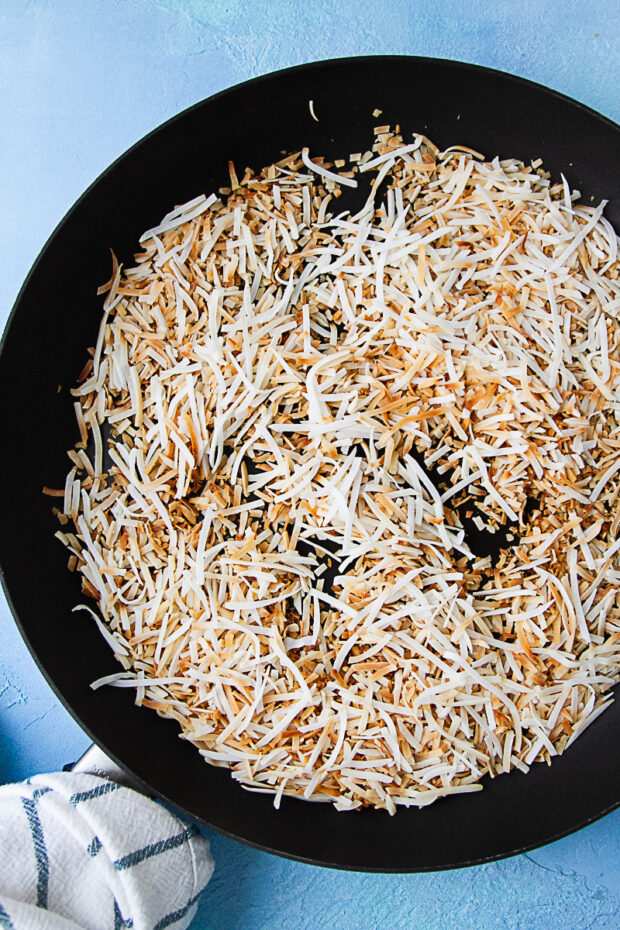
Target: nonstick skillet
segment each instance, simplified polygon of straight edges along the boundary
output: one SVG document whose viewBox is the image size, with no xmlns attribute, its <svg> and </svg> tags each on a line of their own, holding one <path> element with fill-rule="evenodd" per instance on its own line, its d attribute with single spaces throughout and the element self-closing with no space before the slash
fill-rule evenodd
<svg viewBox="0 0 620 930">
<path fill-rule="evenodd" d="M 69 391 L 84 363 L 86 348 L 94 344 L 102 310 L 95 288 L 109 277 L 111 245 L 121 261 L 130 260 L 142 230 L 153 226 L 170 207 L 226 184 L 228 160 L 258 169 L 283 153 L 309 146 L 311 153 L 337 157 L 369 148 L 376 123 L 400 124 L 404 135 L 422 131 L 441 147 L 461 142 L 491 156 L 541 157 L 556 180 L 562 172 L 587 202 L 611 199 L 606 216 L 620 228 L 620 192 L 618 180 L 619 127 L 578 103 L 538 85 L 498 72 L 458 62 L 422 58 L 378 57 L 328 61 L 277 72 L 227 90 L 174 117 L 123 155 L 81 197 L 47 242 L 21 290 L 6 329 L 0 352 L 0 408 L 3 448 L 0 458 L 1 517 L 0 560 L 4 587 L 18 625 L 38 665 L 60 699 L 91 738 L 148 790 L 210 827 L 250 845 L 299 860 L 348 869 L 383 871 L 422 871 L 470 865 L 528 850 L 579 828 L 620 805 L 620 705 L 613 705 L 550 767 L 537 763 L 527 776 L 517 772 L 486 780 L 483 792 L 446 798 L 422 810 L 402 809 L 393 817 L 376 809 L 343 814 L 326 805 L 284 798 L 277 812 L 270 797 L 244 791 L 226 771 L 205 765 L 195 748 L 178 738 L 177 724 L 136 706 L 129 690 L 105 688 L 92 692 L 89 682 L 119 668 L 94 624 L 70 610 L 80 601 L 79 578 L 66 571 L 66 552 L 53 536 L 58 526 L 41 487 L 63 485 L 67 462 L 65 451 L 75 443 L 77 431 Z M 310 99 L 319 122 L 310 115 Z"/>
</svg>

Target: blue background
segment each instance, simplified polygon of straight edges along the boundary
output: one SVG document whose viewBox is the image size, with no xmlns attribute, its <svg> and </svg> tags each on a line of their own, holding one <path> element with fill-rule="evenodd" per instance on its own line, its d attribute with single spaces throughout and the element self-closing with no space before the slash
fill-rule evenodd
<svg viewBox="0 0 620 930">
<path fill-rule="evenodd" d="M 31 2 L 0 0 L 0 323 L 2 327 L 22 281 L 47 236 L 82 190 L 129 145 L 177 111 L 231 84 L 280 67 L 328 57 L 372 53 L 402 53 L 454 58 L 492 66 L 539 81 L 570 95 L 616 120 L 620 118 L 620 4 L 615 0 L 531 0 L 479 2 L 472 0 L 270 0 L 63 0 Z M 412 876 L 380 876 L 339 873 L 280 860 L 214 835 L 211 839 L 217 866 L 193 927 L 229 930 L 315 930 L 389 930 L 414 927 L 418 930 L 617 930 L 620 925 L 620 810 L 575 835 L 525 856 L 468 870 Z M 36 772 L 54 770 L 79 756 L 89 742 L 49 690 L 20 639 L 3 598 L 0 594 L 0 782 L 18 780 Z"/>
</svg>

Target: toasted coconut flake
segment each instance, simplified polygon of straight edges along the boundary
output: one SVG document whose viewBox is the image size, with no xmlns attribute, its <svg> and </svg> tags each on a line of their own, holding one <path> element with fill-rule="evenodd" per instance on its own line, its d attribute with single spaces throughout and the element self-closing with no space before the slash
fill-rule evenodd
<svg viewBox="0 0 620 930">
<path fill-rule="evenodd" d="M 230 163 L 230 187 L 220 198 L 201 196 L 175 209 L 143 236 L 133 269 L 114 262 L 97 343 L 73 397 L 80 437 L 63 490 L 43 489 L 63 499 L 60 536 L 102 616 L 89 611 L 124 669 L 92 684 L 136 688 L 136 701 L 174 719 L 210 764 L 226 766 L 251 791 L 331 802 L 339 809 L 425 805 L 447 795 L 479 790 L 481 777 L 521 769 L 561 752 L 608 706 L 607 691 L 620 675 L 620 566 L 619 285 L 617 240 L 600 207 L 583 206 L 569 187 L 516 160 L 489 161 L 464 146 L 438 150 L 419 134 L 409 144 L 382 126 L 372 151 L 350 160 L 374 175 L 370 199 L 357 214 L 329 215 L 342 185 L 357 187 L 354 178 L 328 170 L 305 149 L 242 179 Z M 468 549 L 462 514 L 489 535 L 510 523 L 519 537 L 494 559 L 477 557 Z M 388 188 L 383 204 L 377 201 L 382 180 Z"/>
<path fill-rule="evenodd" d="M 304 148 L 302 151 L 302 160 L 305 166 L 312 171 L 330 181 L 347 186 L 354 187 L 358 186 L 357 181 L 339 174 L 332 172 L 320 165 L 310 159 L 308 149 Z"/>
</svg>

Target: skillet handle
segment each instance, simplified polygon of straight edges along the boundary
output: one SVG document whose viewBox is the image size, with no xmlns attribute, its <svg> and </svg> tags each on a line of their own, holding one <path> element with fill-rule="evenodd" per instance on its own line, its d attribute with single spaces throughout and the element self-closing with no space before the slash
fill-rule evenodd
<svg viewBox="0 0 620 930">
<path fill-rule="evenodd" d="M 127 772 L 110 759 L 97 745 L 93 744 L 86 751 L 73 765 L 64 767 L 73 772 L 96 775 L 111 780 L 144 794 L 143 786 Z"/>
</svg>

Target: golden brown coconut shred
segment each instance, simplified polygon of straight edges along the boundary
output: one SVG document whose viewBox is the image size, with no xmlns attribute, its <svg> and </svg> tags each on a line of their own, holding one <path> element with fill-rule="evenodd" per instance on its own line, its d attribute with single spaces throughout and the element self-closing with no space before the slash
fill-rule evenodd
<svg viewBox="0 0 620 930">
<path fill-rule="evenodd" d="M 560 754 L 608 704 L 620 669 L 618 497 L 620 486 L 618 268 L 616 235 L 599 207 L 585 206 L 565 183 L 554 184 L 537 163 L 492 160 L 459 146 L 442 152 L 419 135 L 410 144 L 380 126 L 375 147 L 343 171 L 304 150 L 239 180 L 231 164 L 231 188 L 180 206 L 143 237 L 134 268 L 113 268 L 97 344 L 74 392 L 81 440 L 70 454 L 62 518 L 74 526 L 59 533 L 99 611 L 92 614 L 124 669 L 97 682 L 136 688 L 137 701 L 173 718 L 210 764 L 230 767 L 233 777 L 252 790 L 332 802 L 340 809 L 428 804 L 440 796 L 479 789 L 481 779 Z M 513 526 L 516 538 L 493 560 L 472 554 L 463 529 L 465 515 L 486 533 Z M 359 213 L 334 216 L 341 190 L 338 174 L 349 188 L 370 177 L 371 196 Z"/>
</svg>

